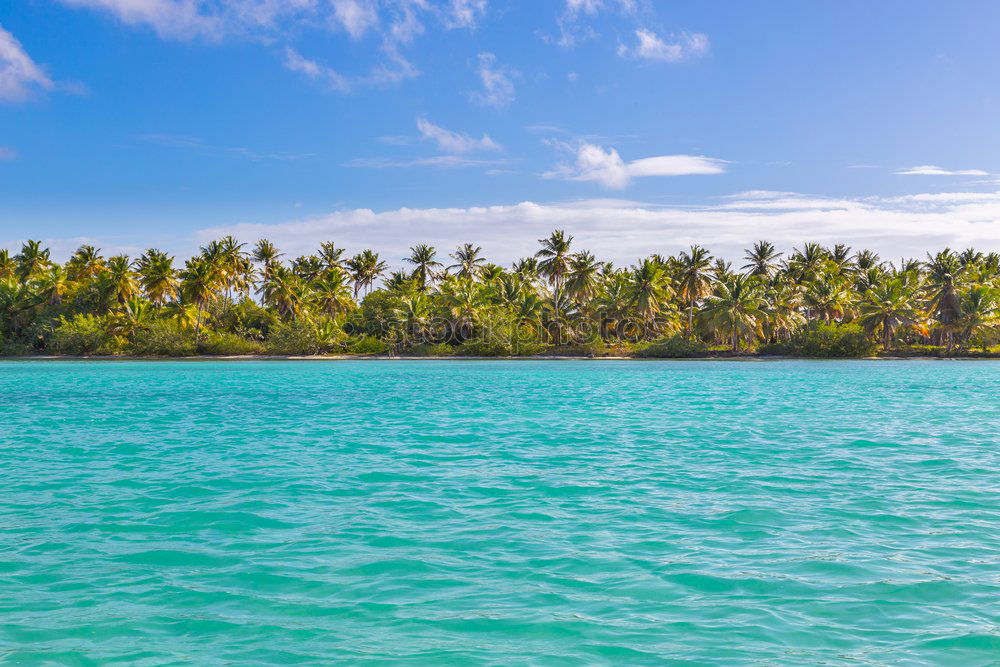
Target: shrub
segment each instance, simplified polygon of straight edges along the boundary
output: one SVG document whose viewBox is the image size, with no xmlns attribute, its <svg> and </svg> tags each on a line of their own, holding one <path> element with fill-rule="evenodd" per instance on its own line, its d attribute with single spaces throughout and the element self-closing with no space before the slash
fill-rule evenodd
<svg viewBox="0 0 1000 667">
<path fill-rule="evenodd" d="M 409 348 L 406 352 L 407 356 L 426 357 L 449 356 L 455 355 L 456 351 L 454 347 L 447 343 L 422 343 Z"/>
<path fill-rule="evenodd" d="M 389 347 L 387 343 L 373 336 L 367 335 L 348 338 L 345 347 L 346 352 L 351 354 L 366 355 L 370 355 L 385 354 L 389 351 Z"/>
<path fill-rule="evenodd" d="M 29 346 L 18 342 L 0 337 L 0 357 L 5 357 L 26 356 L 30 351 Z"/>
<path fill-rule="evenodd" d="M 128 347 L 128 353 L 137 356 L 165 356 L 170 357 L 193 356 L 198 352 L 194 339 L 193 332 L 180 326 L 175 322 L 166 320 L 154 322 L 146 331 L 135 337 Z"/>
<path fill-rule="evenodd" d="M 815 358 L 858 358 L 876 355 L 877 344 L 871 340 L 865 331 L 860 325 L 853 323 L 842 324 L 816 322 L 799 328 L 786 343 L 767 346 L 761 350 L 761 354 L 779 354 Z"/>
<path fill-rule="evenodd" d="M 303 320 L 295 320 L 287 322 L 279 322 L 272 327 L 264 347 L 270 353 L 284 355 L 309 355 L 322 354 L 339 351 L 344 335 L 342 329 L 327 320 L 316 323 Z"/>
<path fill-rule="evenodd" d="M 460 356 L 504 357 L 512 356 L 512 351 L 509 345 L 496 339 L 477 338 L 468 339 L 464 341 L 458 346 L 456 351 Z"/>
<path fill-rule="evenodd" d="M 668 337 L 663 337 L 651 342 L 637 345 L 633 352 L 633 356 L 648 358 L 689 358 L 704 357 L 709 354 L 709 348 L 703 341 L 687 337 L 680 334 L 676 334 Z"/>
<path fill-rule="evenodd" d="M 263 352 L 263 345 L 256 341 L 248 339 L 234 333 L 212 331 L 198 345 L 199 354 L 223 356 L 255 355 Z"/>
<path fill-rule="evenodd" d="M 113 354 L 117 346 L 116 342 L 108 331 L 108 324 L 105 318 L 90 314 L 78 314 L 69 319 L 60 318 L 59 324 L 55 329 L 49 342 L 49 349 L 56 354 L 75 355 L 84 355 Z"/>
</svg>

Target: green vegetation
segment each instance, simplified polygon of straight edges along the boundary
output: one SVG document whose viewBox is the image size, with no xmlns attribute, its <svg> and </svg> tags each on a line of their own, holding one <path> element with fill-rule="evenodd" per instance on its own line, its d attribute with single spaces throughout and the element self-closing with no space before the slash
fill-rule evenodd
<svg viewBox="0 0 1000 667">
<path fill-rule="evenodd" d="M 64 263 L 54 261 L 39 241 L 27 241 L 16 253 L 0 248 L 0 354 L 181 356 L 204 355 L 313 355 L 512 356 L 535 355 L 629 356 L 669 358 L 771 354 L 811 357 L 859 357 L 877 354 L 989 356 L 1000 342 L 1000 255 L 943 250 L 920 260 L 886 263 L 870 251 L 807 243 L 785 256 L 764 240 L 747 250 L 740 270 L 697 245 L 675 256 L 652 255 L 627 268 L 617 267 L 573 246 L 573 237 L 558 230 L 540 242 L 540 251 L 505 268 L 489 262 L 475 244 L 461 244 L 446 263 L 430 245 L 414 245 L 403 269 L 389 272 L 389 264 L 371 249 L 349 257 L 333 243 L 323 243 L 316 253 L 287 260 L 273 244 L 263 239 L 251 247 L 229 237 L 211 243 L 181 265 L 164 252 L 152 248 L 136 259 L 121 255 L 104 257 L 96 247 L 82 246 Z"/>
</svg>

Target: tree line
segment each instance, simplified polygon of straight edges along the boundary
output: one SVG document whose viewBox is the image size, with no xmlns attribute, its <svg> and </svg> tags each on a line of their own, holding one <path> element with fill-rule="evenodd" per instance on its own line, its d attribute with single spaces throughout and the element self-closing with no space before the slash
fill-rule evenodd
<svg viewBox="0 0 1000 667">
<path fill-rule="evenodd" d="M 628 267 L 617 266 L 573 245 L 574 237 L 559 229 L 540 241 L 537 252 L 506 267 L 489 261 L 479 246 L 466 242 L 445 255 L 427 244 L 414 245 L 397 270 L 370 248 L 350 256 L 333 242 L 322 243 L 315 253 L 289 259 L 266 238 L 249 245 L 229 236 L 209 243 L 182 263 L 164 251 L 152 248 L 135 258 L 120 254 L 106 257 L 95 246 L 83 245 L 64 263 L 56 262 L 40 241 L 29 240 L 16 252 L 0 248 L 0 354 L 132 354 L 139 355 L 380 353 L 506 355 L 554 353 L 695 356 L 714 352 L 863 356 L 877 351 L 935 350 L 950 354 L 995 346 L 1000 336 L 1000 254 L 943 249 L 924 258 L 887 262 L 871 251 L 808 242 L 784 254 L 768 241 L 755 242 L 736 266 L 697 244 L 674 255 L 653 254 Z"/>
</svg>

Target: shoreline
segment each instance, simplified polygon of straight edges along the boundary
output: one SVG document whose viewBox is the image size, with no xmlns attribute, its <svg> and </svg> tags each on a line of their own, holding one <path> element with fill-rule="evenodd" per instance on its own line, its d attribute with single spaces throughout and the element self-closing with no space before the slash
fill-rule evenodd
<svg viewBox="0 0 1000 667">
<path fill-rule="evenodd" d="M 67 355 L 46 355 L 0 356 L 0 361 L 100 361 L 113 362 L 158 361 L 328 361 L 566 361 L 641 361 L 645 362 L 684 361 L 740 362 L 780 361 L 995 361 L 1000 360 L 1000 355 L 914 356 L 834 357 L 813 357 L 770 355 L 730 355 L 687 357 L 655 357 L 556 355 L 495 356 L 457 356 L 359 355 L 340 354 L 336 355 L 200 355 L 177 357 L 155 356 Z"/>
</svg>

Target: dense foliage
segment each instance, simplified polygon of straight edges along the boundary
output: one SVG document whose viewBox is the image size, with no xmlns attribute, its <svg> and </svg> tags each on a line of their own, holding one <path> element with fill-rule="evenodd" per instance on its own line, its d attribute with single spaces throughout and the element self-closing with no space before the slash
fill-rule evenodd
<svg viewBox="0 0 1000 667">
<path fill-rule="evenodd" d="M 620 354 L 655 357 L 683 357 L 754 352 L 824 357 L 867 356 L 878 351 L 930 350 L 943 354 L 996 345 L 1000 320 L 1000 255 L 943 250 L 920 260 L 886 263 L 871 251 L 807 243 L 785 256 L 764 240 L 746 251 L 744 264 L 738 269 L 698 245 L 675 256 L 652 255 L 625 269 L 573 248 L 573 238 L 560 230 L 542 241 L 538 252 L 505 268 L 487 261 L 479 247 L 466 243 L 451 253 L 448 267 L 432 246 L 414 245 L 403 269 L 389 272 L 388 264 L 370 249 L 349 257 L 332 243 L 323 243 L 316 253 L 287 260 L 271 242 L 262 239 L 251 247 L 229 237 L 210 243 L 181 266 L 168 254 L 152 248 L 136 259 L 121 255 L 104 257 L 96 247 L 82 246 L 64 263 L 54 261 L 39 241 L 28 241 L 16 252 L 0 249 L 0 354 L 134 355 L 155 356 L 286 354 L 383 354 L 504 356 L 552 353 L 593 355 Z"/>
</svg>

